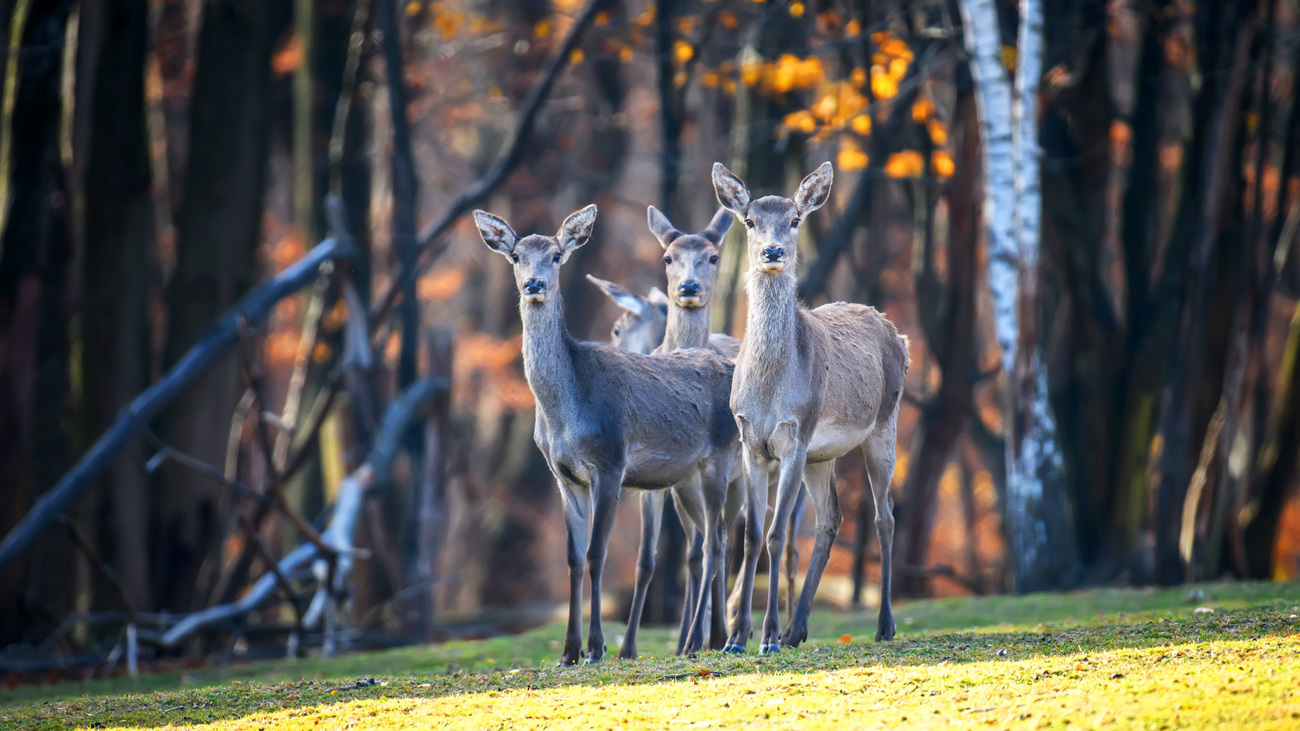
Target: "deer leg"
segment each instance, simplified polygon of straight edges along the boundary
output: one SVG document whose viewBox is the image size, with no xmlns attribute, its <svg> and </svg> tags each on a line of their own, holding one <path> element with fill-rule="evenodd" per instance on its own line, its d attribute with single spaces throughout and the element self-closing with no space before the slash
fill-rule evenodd
<svg viewBox="0 0 1300 731">
<path fill-rule="evenodd" d="M 795 443 L 780 464 L 780 477 L 777 494 L 776 511 L 767 534 L 767 545 L 769 560 L 769 580 L 767 610 L 764 622 L 764 630 L 760 653 L 780 652 L 779 596 L 781 559 L 785 548 L 785 535 L 803 475 L 806 458 L 806 446 Z"/>
<path fill-rule="evenodd" d="M 560 487 L 564 505 L 567 534 L 567 548 L 570 584 L 569 614 L 563 653 L 559 665 L 576 665 L 581 655 L 581 632 L 583 584 L 590 538 L 591 495 L 585 486 L 571 486 L 561 480 Z"/>
<path fill-rule="evenodd" d="M 601 611 L 602 576 L 609 538 L 621 492 L 622 470 L 602 473 L 596 479 L 591 491 L 593 504 L 592 511 L 591 541 L 586 554 L 591 581 L 591 612 L 587 654 L 584 664 L 600 663 L 605 651 Z"/>
<path fill-rule="evenodd" d="M 876 515 L 876 523 L 881 559 L 881 603 L 876 641 L 891 640 L 896 633 L 891 603 L 892 546 L 894 533 L 894 521 L 890 491 L 895 463 L 895 424 L 891 423 L 871 437 L 862 450 L 873 497 Z"/>
<path fill-rule="evenodd" d="M 641 510 L 641 532 L 639 556 L 636 572 L 636 581 L 626 635 L 617 657 L 625 659 L 633 659 L 638 657 L 637 646 L 637 636 L 649 585 L 653 577 L 666 495 L 663 490 L 647 490 L 641 492 L 640 498 Z"/>
<path fill-rule="evenodd" d="M 807 506 L 808 494 L 807 488 L 804 484 L 799 490 L 791 516 L 786 539 L 786 559 L 787 612 L 792 617 L 794 613 L 796 598 L 795 592 L 798 566 L 799 566 L 798 529 Z"/>
<path fill-rule="evenodd" d="M 807 638 L 807 623 L 817 588 L 828 561 L 830 552 L 842 520 L 835 487 L 833 460 L 809 465 L 805 467 L 805 483 L 808 494 L 813 501 L 816 515 L 815 542 L 803 588 L 796 606 L 791 615 L 790 622 L 781 639 L 783 646 L 796 647 Z"/>
<path fill-rule="evenodd" d="M 729 544 L 732 529 L 745 506 L 746 499 L 743 462 L 743 452 L 739 455 L 739 462 L 741 466 L 733 469 L 733 479 L 728 488 L 727 499 L 724 505 L 724 523 L 726 527 Z M 734 621 L 738 609 L 742 585 L 739 574 L 730 595 L 726 597 L 726 619 Z M 720 580 L 725 592 L 730 563 L 729 558 L 729 564 L 723 567 Z M 724 555 L 729 556 L 730 545 L 724 547 Z"/>
<path fill-rule="evenodd" d="M 683 617 L 678 649 L 679 654 L 692 655 L 701 645 L 703 629 L 697 619 L 702 616 L 704 600 L 703 590 L 705 586 L 704 567 L 706 550 L 710 547 L 710 542 L 704 531 L 709 525 L 698 480 L 693 477 L 691 485 L 679 485 L 674 490 L 675 504 L 686 528 L 692 534 L 692 547 L 688 564 L 691 576 L 687 590 L 689 598 L 689 614 Z"/>
<path fill-rule="evenodd" d="M 679 513 L 682 520 L 684 531 L 690 538 L 690 545 L 687 555 L 687 578 L 682 605 L 676 654 L 683 654 L 687 639 L 691 630 L 691 622 L 695 614 L 703 570 L 704 544 L 703 536 L 693 522 L 683 514 Z"/>
<path fill-rule="evenodd" d="M 727 645 L 723 648 L 725 652 L 746 653 L 746 645 L 752 633 L 752 609 L 754 584 L 765 516 L 767 508 L 768 474 L 766 463 L 746 446 L 744 452 L 744 476 L 747 495 L 745 530 L 744 559 L 737 583 L 739 591 L 738 610 Z"/>
</svg>

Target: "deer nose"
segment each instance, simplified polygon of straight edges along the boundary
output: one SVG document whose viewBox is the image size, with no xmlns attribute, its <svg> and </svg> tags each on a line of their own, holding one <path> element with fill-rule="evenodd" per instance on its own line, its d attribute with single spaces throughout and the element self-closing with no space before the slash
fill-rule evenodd
<svg viewBox="0 0 1300 731">
<path fill-rule="evenodd" d="M 784 251 L 782 247 L 776 246 L 772 246 L 764 248 L 763 253 L 766 261 L 771 262 L 776 262 L 781 260 L 784 255 Z"/>
<path fill-rule="evenodd" d="M 545 283 L 539 278 L 534 277 L 526 280 L 523 286 L 525 293 L 530 294 L 538 294 L 543 292 L 546 288 Z"/>
<path fill-rule="evenodd" d="M 679 292 L 682 296 L 689 297 L 697 297 L 700 293 L 700 282 L 692 280 L 682 283 L 679 288 Z"/>
</svg>

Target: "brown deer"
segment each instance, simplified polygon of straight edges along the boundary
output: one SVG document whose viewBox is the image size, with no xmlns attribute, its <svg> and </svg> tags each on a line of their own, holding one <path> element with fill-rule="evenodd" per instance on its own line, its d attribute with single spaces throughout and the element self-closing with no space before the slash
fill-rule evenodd
<svg viewBox="0 0 1300 731">
<path fill-rule="evenodd" d="M 605 651 L 601 617 L 601 582 L 609 535 L 622 486 L 658 491 L 695 479 L 701 487 L 696 500 L 686 491 L 680 508 L 704 533 L 703 593 L 721 568 L 725 538 L 722 514 L 738 432 L 728 404 L 733 364 L 710 351 L 698 349 L 648 356 L 630 353 L 605 344 L 578 342 L 568 332 L 558 285 L 560 268 L 575 250 L 590 241 L 597 211 L 593 204 L 568 216 L 555 236 L 518 236 L 504 220 L 480 210 L 473 214 L 484 243 L 511 261 L 520 297 L 525 375 L 536 400 L 535 440 L 557 482 L 565 506 L 570 577 L 569 618 L 561 664 L 575 664 L 581 653 L 581 607 L 584 573 L 589 569 L 591 581 L 590 622 L 585 663 L 600 662 Z M 702 645 L 705 601 L 699 596 L 684 652 L 692 653 Z M 717 595 L 714 606 L 723 606 Z"/>
<path fill-rule="evenodd" d="M 757 489 L 770 461 L 780 464 L 775 514 L 766 538 L 771 575 L 760 652 L 773 652 L 805 641 L 812 602 L 842 518 L 834 483 L 834 460 L 856 447 L 862 451 L 874 499 L 881 554 L 881 603 L 876 640 L 889 640 L 896 634 L 889 593 L 894 522 L 889 489 L 895 464 L 896 422 L 908 364 L 908 343 L 891 322 L 871 306 L 838 302 L 809 310 L 797 300 L 797 234 L 803 219 L 828 201 L 833 177 L 832 165 L 825 163 L 802 181 L 794 197 L 769 196 L 753 199 L 743 182 L 718 162 L 714 164 L 713 181 L 719 202 L 739 217 L 748 228 L 745 285 L 749 300 L 745 336 L 737 362 L 730 400 L 744 450 L 744 467 L 748 489 L 748 520 L 757 526 L 766 508 L 766 490 Z M 814 547 L 802 592 L 784 633 L 779 626 L 778 589 L 782 543 L 802 477 L 817 515 Z M 742 602 L 727 649 L 742 653 L 752 630 L 748 602 Z M 745 595 L 751 595 L 757 560 L 757 538 L 751 534 L 746 540 L 743 580 Z"/>
</svg>

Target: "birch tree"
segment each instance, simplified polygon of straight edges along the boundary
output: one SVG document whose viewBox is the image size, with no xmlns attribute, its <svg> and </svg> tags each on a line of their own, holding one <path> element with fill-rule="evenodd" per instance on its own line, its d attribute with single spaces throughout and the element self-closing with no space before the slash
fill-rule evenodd
<svg viewBox="0 0 1300 731">
<path fill-rule="evenodd" d="M 1014 93 L 1002 63 L 1002 46 L 995 0 L 961 0 L 960 5 L 985 150 L 984 214 L 988 227 L 988 279 L 994 310 L 996 334 L 1003 352 L 1006 389 L 1004 416 L 1007 473 L 1004 515 L 1011 565 L 1018 592 L 1032 591 L 1068 581 L 1074 542 L 1066 494 L 1061 448 L 1047 389 L 1047 376 L 1039 334 L 1038 271 L 1042 208 L 1036 99 L 1042 71 L 1043 23 L 1041 0 L 1021 0 Z"/>
</svg>

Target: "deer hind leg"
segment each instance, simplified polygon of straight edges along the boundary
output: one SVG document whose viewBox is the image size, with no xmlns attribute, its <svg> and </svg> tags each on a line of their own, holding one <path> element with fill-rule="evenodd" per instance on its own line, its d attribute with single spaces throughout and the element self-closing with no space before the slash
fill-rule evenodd
<svg viewBox="0 0 1300 731">
<path fill-rule="evenodd" d="M 776 510 L 767 534 L 767 544 L 769 560 L 769 579 L 767 608 L 760 653 L 780 652 L 779 597 L 782 553 L 785 549 L 785 535 L 804 472 L 806 457 L 806 446 L 796 443 L 781 461 Z"/>
<path fill-rule="evenodd" d="M 745 653 L 747 643 L 752 634 L 752 612 L 754 584 L 768 502 L 768 471 L 766 462 L 747 447 L 743 451 L 745 488 L 747 493 L 743 562 L 737 581 L 737 612 L 727 644 L 723 648 L 724 652 Z"/>
<path fill-rule="evenodd" d="M 895 624 L 892 612 L 891 600 L 892 548 L 895 523 L 892 510 L 893 506 L 890 490 L 895 463 L 895 438 L 896 426 L 891 422 L 887 427 L 872 435 L 862 449 L 875 507 L 877 532 L 881 559 L 881 606 L 878 620 L 877 641 L 890 640 L 895 636 Z"/>
<path fill-rule="evenodd" d="M 808 501 L 808 493 L 806 485 L 802 485 L 799 490 L 791 516 L 786 537 L 785 565 L 787 595 L 787 613 L 793 617 L 796 601 L 796 588 L 797 572 L 799 565 L 798 532 Z"/>
<path fill-rule="evenodd" d="M 842 520 L 842 514 L 838 503 L 834 475 L 834 461 L 806 465 L 805 471 L 805 483 L 808 494 L 813 503 L 816 515 L 815 542 L 802 592 L 781 640 L 783 646 L 796 647 L 807 638 L 807 624 L 815 594 L 829 558 L 830 552 Z"/>
<path fill-rule="evenodd" d="M 590 544 L 590 520 L 592 509 L 591 495 L 586 486 L 569 484 L 561 480 L 559 484 L 564 506 L 567 535 L 567 550 L 570 584 L 570 594 L 568 622 L 560 665 L 576 665 L 582 655 L 581 644 L 583 583 L 586 570 L 588 549 Z"/>
<path fill-rule="evenodd" d="M 602 576 L 609 538 L 621 492 L 622 470 L 600 472 L 592 486 L 592 509 L 591 538 L 587 553 L 587 559 L 591 580 L 591 612 L 587 654 L 585 660 L 586 664 L 598 663 L 603 657 L 605 650 L 601 612 Z"/>
<path fill-rule="evenodd" d="M 617 657 L 625 659 L 633 659 L 638 657 L 637 646 L 637 636 L 649 585 L 654 575 L 658 542 L 661 530 L 666 496 L 665 490 L 647 490 L 640 493 L 641 517 L 641 534 L 635 586 L 626 635 Z"/>
<path fill-rule="evenodd" d="M 704 556 L 704 536 L 690 519 L 679 513 L 682 521 L 684 532 L 689 538 L 690 542 L 686 558 L 687 576 L 683 597 L 676 654 L 683 654 L 695 614 L 702 580 Z"/>
<path fill-rule="evenodd" d="M 706 534 L 704 578 L 706 590 L 700 596 L 709 596 L 709 631 L 708 635 L 709 649 L 716 650 L 722 649 L 726 643 L 726 621 L 725 612 L 726 590 L 725 584 L 727 531 L 730 524 L 727 518 L 727 502 L 729 498 L 729 484 L 734 461 L 732 453 L 719 460 L 709 462 L 704 472 L 705 510 L 709 528 Z"/>
</svg>

